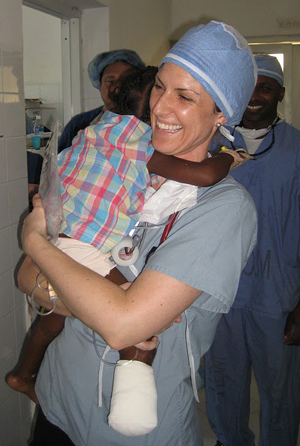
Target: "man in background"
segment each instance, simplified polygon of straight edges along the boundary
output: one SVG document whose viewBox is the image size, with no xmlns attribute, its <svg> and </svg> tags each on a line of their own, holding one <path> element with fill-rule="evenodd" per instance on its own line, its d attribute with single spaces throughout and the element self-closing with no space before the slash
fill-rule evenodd
<svg viewBox="0 0 300 446">
<path fill-rule="evenodd" d="M 79 131 L 92 124 L 94 120 L 99 120 L 104 111 L 109 110 L 115 106 L 113 96 L 124 78 L 136 69 L 144 67 L 144 63 L 135 51 L 124 49 L 100 53 L 89 63 L 88 70 L 89 76 L 93 86 L 99 90 L 103 101 L 104 105 L 89 111 L 81 113 L 73 117 L 65 127 L 59 140 L 58 147 L 58 153 L 64 149 L 72 145 L 72 141 Z"/>
<path fill-rule="evenodd" d="M 255 89 L 239 126 L 229 129 L 235 139 L 231 148 L 244 148 L 255 157 L 232 172 L 232 176 L 247 189 L 254 199 L 258 214 L 258 239 L 257 244 L 242 274 L 235 301 L 229 313 L 222 316 L 217 329 L 215 340 L 205 358 L 206 378 L 207 412 L 211 426 L 218 439 L 216 446 L 254 446 L 254 435 L 249 426 L 251 368 L 256 377 L 261 403 L 260 423 L 261 427 L 259 446 L 297 446 L 300 413 L 300 349 L 297 345 L 300 338 L 300 132 L 282 120 L 277 113 L 278 102 L 284 98 L 283 72 L 275 56 L 257 55 L 256 59 L 258 70 L 258 79 Z"/>
</svg>

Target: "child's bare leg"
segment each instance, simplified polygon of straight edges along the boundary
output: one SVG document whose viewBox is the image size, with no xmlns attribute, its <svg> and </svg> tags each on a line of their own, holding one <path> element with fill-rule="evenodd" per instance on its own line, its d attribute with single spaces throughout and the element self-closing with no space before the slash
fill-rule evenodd
<svg viewBox="0 0 300 446">
<path fill-rule="evenodd" d="M 51 315 L 39 318 L 35 321 L 28 334 L 24 342 L 19 360 L 13 371 L 6 376 L 6 382 L 14 390 L 24 393 L 33 401 L 38 405 L 38 401 L 34 389 L 37 374 L 47 348 L 54 338 L 60 333 L 64 326 L 65 317 L 63 316 L 52 313 Z"/>
</svg>

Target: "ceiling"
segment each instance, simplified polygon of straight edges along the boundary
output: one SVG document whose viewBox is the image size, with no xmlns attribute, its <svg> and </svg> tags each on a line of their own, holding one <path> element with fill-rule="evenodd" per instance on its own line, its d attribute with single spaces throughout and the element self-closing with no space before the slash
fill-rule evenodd
<svg viewBox="0 0 300 446">
<path fill-rule="evenodd" d="M 108 6 L 109 0 L 100 1 L 96 0 L 23 0 L 24 5 L 52 15 L 57 17 L 66 19 L 71 18 L 79 18 L 83 9 L 88 9 L 97 8 L 105 6 Z"/>
</svg>

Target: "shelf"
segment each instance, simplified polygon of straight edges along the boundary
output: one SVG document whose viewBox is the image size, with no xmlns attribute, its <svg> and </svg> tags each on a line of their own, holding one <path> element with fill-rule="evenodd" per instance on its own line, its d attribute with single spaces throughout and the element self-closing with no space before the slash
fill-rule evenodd
<svg viewBox="0 0 300 446">
<path fill-rule="evenodd" d="M 42 138 L 40 139 L 46 138 L 50 138 L 52 134 L 52 132 L 46 132 L 36 135 L 34 133 L 28 134 L 26 135 L 26 139 L 30 139 L 34 136 L 39 136 Z"/>
</svg>

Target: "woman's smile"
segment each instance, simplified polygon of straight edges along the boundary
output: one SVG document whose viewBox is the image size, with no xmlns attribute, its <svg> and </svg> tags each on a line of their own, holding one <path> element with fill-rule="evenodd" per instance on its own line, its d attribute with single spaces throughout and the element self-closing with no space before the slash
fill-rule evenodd
<svg viewBox="0 0 300 446">
<path fill-rule="evenodd" d="M 174 132 L 176 132 L 182 129 L 183 127 L 179 125 L 166 124 L 161 122 L 158 119 L 156 122 L 157 127 L 161 130 L 162 130 L 173 133 Z"/>
<path fill-rule="evenodd" d="M 222 120 L 222 113 L 216 112 L 214 101 L 201 84 L 194 79 L 186 70 L 172 63 L 165 63 L 159 70 L 151 93 L 150 102 L 152 134 L 152 142 L 155 149 L 165 154 L 172 155 L 189 160 L 198 161 L 206 158 L 210 140 L 217 129 L 216 124 Z"/>
</svg>

